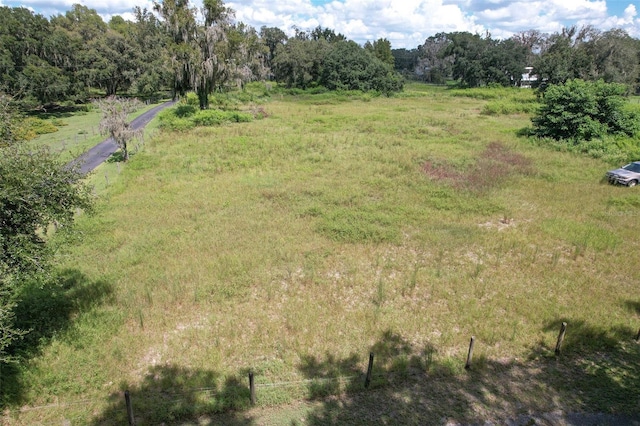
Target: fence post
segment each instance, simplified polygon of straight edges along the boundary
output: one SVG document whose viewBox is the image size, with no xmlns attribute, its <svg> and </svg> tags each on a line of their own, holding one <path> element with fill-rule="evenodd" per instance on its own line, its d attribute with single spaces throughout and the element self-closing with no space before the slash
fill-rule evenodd
<svg viewBox="0 0 640 426">
<path fill-rule="evenodd" d="M 473 355 L 473 351 L 475 342 L 475 337 L 471 336 L 467 359 L 465 365 L 465 369 L 470 369 Z"/>
<path fill-rule="evenodd" d="M 251 370 L 249 373 L 249 377 L 250 397 L 250 401 L 252 406 L 255 406 L 256 402 L 256 396 L 254 378 L 254 374 Z"/>
<path fill-rule="evenodd" d="M 370 352 L 369 361 L 366 377 L 365 382 L 365 388 L 368 388 L 370 384 L 372 372 L 374 356 L 373 352 Z"/>
<path fill-rule="evenodd" d="M 129 390 L 125 390 L 124 394 L 125 398 L 126 406 L 127 411 L 128 423 L 130 426 L 134 426 L 135 425 L 135 421 L 132 408 L 131 399 L 130 395 Z"/>
<path fill-rule="evenodd" d="M 555 349 L 555 355 L 559 355 L 561 351 L 561 346 L 565 336 L 567 326 L 567 322 L 563 322 L 561 326 L 560 332 L 557 339 L 557 343 Z"/>
</svg>

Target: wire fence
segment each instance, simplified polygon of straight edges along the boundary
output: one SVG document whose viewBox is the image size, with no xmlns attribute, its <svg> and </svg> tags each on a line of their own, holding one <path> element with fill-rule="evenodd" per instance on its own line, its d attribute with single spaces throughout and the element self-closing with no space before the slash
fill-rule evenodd
<svg viewBox="0 0 640 426">
<path fill-rule="evenodd" d="M 405 377 L 418 374 L 391 368 L 379 368 L 383 371 L 374 372 L 375 353 L 370 353 L 368 366 L 366 373 L 361 371 L 354 374 L 293 380 L 255 383 L 255 374 L 250 370 L 247 382 L 234 381 L 235 397 L 245 398 L 246 404 L 250 406 L 256 405 L 257 397 L 268 405 L 270 392 L 292 388 L 295 395 L 303 397 L 315 397 L 357 391 L 366 391 L 372 380 L 378 384 L 390 382 L 394 377 L 400 376 Z M 205 399 L 223 399 L 229 396 L 218 386 L 178 389 L 147 389 L 131 392 L 127 390 L 116 395 L 112 393 L 109 396 L 112 406 L 121 411 L 123 416 L 125 409 L 128 425 L 136 425 L 135 412 L 137 403 L 160 400 L 167 404 L 193 401 L 195 395 Z M 26 413 L 77 407 L 104 406 L 105 398 L 85 398 L 77 400 L 51 403 L 4 410 L 3 416 L 18 416 L 22 413 Z M 567 331 L 567 322 L 562 322 L 553 353 L 557 358 L 562 352 L 562 347 Z M 476 340 L 471 336 L 464 369 L 471 369 L 473 364 L 473 353 Z M 60 425 L 60 420 L 40 423 L 42 425 Z M 640 343 L 640 329 L 634 337 L 636 343 Z M 70 424 L 68 418 L 62 424 Z"/>
<path fill-rule="evenodd" d="M 382 380 L 394 372 L 390 370 L 383 373 L 373 374 L 373 354 L 370 354 L 369 367 L 366 374 L 362 372 L 358 374 L 342 375 L 331 377 L 322 377 L 285 381 L 254 383 L 254 372 L 249 372 L 249 381 L 244 384 L 238 383 L 239 387 L 244 387 L 246 396 L 249 397 L 250 405 L 256 405 L 256 394 L 263 396 L 268 400 L 269 392 L 285 389 L 295 389 L 294 393 L 299 395 L 317 392 L 326 392 L 327 395 L 342 390 L 358 388 L 363 389 L 367 387 L 371 380 Z M 120 393 L 120 400 L 115 402 L 123 411 L 126 409 L 129 425 L 135 425 L 134 413 L 137 403 L 160 398 L 166 403 L 171 404 L 191 401 L 195 395 L 205 398 L 220 398 L 225 395 L 219 386 L 186 388 L 178 390 L 168 389 L 149 390 L 129 392 L 128 390 Z M 78 400 L 59 402 L 23 407 L 4 411 L 5 416 L 17 415 L 49 410 L 57 410 L 74 407 L 85 406 L 89 412 L 89 407 L 104 405 L 105 398 L 84 398 Z M 60 420 L 39 422 L 42 425 L 60 425 Z M 63 420 L 62 424 L 68 424 L 69 418 Z M 114 394 L 110 394 L 108 398 L 113 398 Z"/>
</svg>

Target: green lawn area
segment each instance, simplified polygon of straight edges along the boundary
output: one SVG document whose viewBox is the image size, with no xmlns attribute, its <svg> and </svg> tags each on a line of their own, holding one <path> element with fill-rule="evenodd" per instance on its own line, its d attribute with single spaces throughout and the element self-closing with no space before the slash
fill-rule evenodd
<svg viewBox="0 0 640 426">
<path fill-rule="evenodd" d="M 59 242 L 60 289 L 35 291 L 26 309 L 42 332 L 29 361 L 5 372 L 3 396 L 11 408 L 2 419 L 8 424 L 126 424 L 123 390 L 131 390 L 137 424 L 389 424 L 443 424 L 442 420 L 481 423 L 488 419 L 511 418 L 532 411 L 595 411 L 640 414 L 640 354 L 633 340 L 640 326 L 639 190 L 610 186 L 601 180 L 611 163 L 547 148 L 516 135 L 531 122 L 527 108 L 486 108 L 493 100 L 440 87 L 409 85 L 403 94 L 389 98 L 358 94 L 275 95 L 261 105 L 267 118 L 177 133 L 157 132 L 127 164 L 107 164 L 91 175 L 99 198 L 96 214 L 78 216 L 79 237 Z M 308 399 L 319 402 L 289 418 L 276 409 Z M 372 390 L 360 389 L 370 352 L 376 355 Z M 258 388 L 257 408 L 249 409 L 248 371 L 254 371 Z M 561 322 L 569 324 L 560 357 L 553 354 Z M 533 93 L 510 91 L 507 103 L 530 103 Z M 474 364 L 468 372 L 464 366 L 471 335 L 475 337 Z M 77 131 L 49 139 L 54 145 L 75 138 Z M 267 419 L 255 410 L 270 410 Z"/>
</svg>

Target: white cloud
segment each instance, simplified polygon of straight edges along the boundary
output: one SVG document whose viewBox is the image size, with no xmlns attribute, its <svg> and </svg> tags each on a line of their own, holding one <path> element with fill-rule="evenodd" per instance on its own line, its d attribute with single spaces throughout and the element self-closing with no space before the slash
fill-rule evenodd
<svg viewBox="0 0 640 426">
<path fill-rule="evenodd" d="M 522 31 L 536 29 L 544 33 L 554 33 L 569 25 L 593 25 L 598 28 L 608 29 L 615 24 L 624 28 L 631 34 L 638 31 L 640 24 L 635 18 L 635 7 L 631 4 L 622 17 L 607 16 L 607 3 L 603 0 L 537 0 L 532 1 L 502 0 L 337 0 L 316 7 L 308 0 L 283 0 L 274 4 L 259 0 L 236 0 L 227 4 L 236 10 L 238 19 L 254 26 L 276 26 L 291 34 L 293 24 L 302 29 L 311 29 L 318 25 L 335 30 L 360 43 L 381 38 L 388 38 L 394 47 L 415 48 L 428 37 L 439 32 L 468 31 L 474 33 L 490 32 L 494 37 L 505 38 Z"/>
<path fill-rule="evenodd" d="M 310 1 L 294 0 L 282 0 L 275 5 L 262 1 L 236 0 L 227 4 L 236 11 L 236 19 L 258 27 L 263 25 L 279 27 L 290 35 L 293 24 L 302 29 L 311 29 L 319 25 L 325 28 L 330 28 L 360 43 L 381 38 L 388 38 L 394 47 L 399 46 L 414 47 L 424 42 L 427 37 L 438 32 L 465 31 L 483 31 L 483 27 L 475 23 L 474 17 L 468 16 L 456 5 L 444 5 L 441 0 L 406 0 L 402 1 L 380 0 L 357 0 L 333 1 L 324 5 L 313 6 Z"/>
<path fill-rule="evenodd" d="M 586 22 L 581 22 L 581 24 L 590 24 L 597 28 L 604 30 L 616 28 L 617 29 L 624 29 L 631 37 L 640 38 L 640 20 L 635 5 L 630 4 L 625 9 L 622 16 L 605 16 L 600 19 Z"/>
<path fill-rule="evenodd" d="M 402 47 L 413 48 L 423 43 L 426 38 L 439 32 L 468 31 L 474 33 L 490 32 L 493 37 L 504 38 L 518 32 L 535 29 L 547 34 L 559 31 L 564 27 L 574 25 L 591 25 L 602 30 L 621 27 L 634 37 L 640 37 L 640 22 L 636 6 L 631 1 L 625 9 L 621 0 L 405 0 L 334 0 L 321 5 L 314 5 L 311 0 L 233 0 L 225 2 L 226 6 L 235 10 L 237 19 L 259 30 L 261 26 L 277 27 L 292 36 L 294 26 L 303 30 L 309 30 L 319 26 L 332 29 L 360 43 L 386 37 L 394 48 Z M 46 16 L 64 14 L 76 2 L 96 10 L 107 21 L 114 15 L 121 15 L 126 19 L 133 19 L 132 10 L 135 5 L 152 10 L 152 0 L 0 0 L 0 3 L 11 7 L 24 6 Z M 194 6 L 201 6 L 202 0 L 191 0 Z"/>
</svg>

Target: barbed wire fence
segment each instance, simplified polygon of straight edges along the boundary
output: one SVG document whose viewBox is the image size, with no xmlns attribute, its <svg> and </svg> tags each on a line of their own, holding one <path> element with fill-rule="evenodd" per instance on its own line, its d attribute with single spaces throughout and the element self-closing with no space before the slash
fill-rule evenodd
<svg viewBox="0 0 640 426">
<path fill-rule="evenodd" d="M 390 368 L 374 371 L 375 354 L 370 352 L 366 373 L 362 372 L 348 375 L 340 375 L 333 377 L 320 377 L 296 380 L 256 383 L 256 376 L 253 371 L 249 371 L 245 391 L 250 406 L 257 406 L 258 395 L 265 396 L 267 400 L 269 391 L 290 388 L 297 389 L 296 394 L 302 395 L 316 392 L 319 395 L 326 396 L 346 391 L 366 391 L 370 386 L 373 380 L 380 382 L 389 382 L 391 377 L 413 375 Z M 218 386 L 182 389 L 178 391 L 165 389 L 161 390 L 148 390 L 131 392 L 127 390 L 121 393 L 120 405 L 126 412 L 127 421 L 130 426 L 136 425 L 135 415 L 136 401 L 149 399 L 153 396 L 161 396 L 166 403 L 187 402 L 197 394 L 204 398 L 221 398 L 222 393 Z M 2 413 L 6 416 L 39 411 L 43 411 L 70 407 L 98 405 L 104 403 L 104 398 L 84 398 L 73 401 L 57 402 L 35 406 L 26 406 L 15 409 L 7 409 Z M 567 322 L 562 322 L 553 354 L 557 357 L 562 354 L 562 347 L 567 331 L 568 326 Z M 476 342 L 475 336 L 471 336 L 464 368 L 468 370 L 473 368 L 473 354 Z M 60 420 L 38 423 L 42 425 L 60 425 Z M 640 329 L 634 337 L 635 343 L 640 343 Z M 71 419 L 64 419 L 62 425 L 71 424 Z"/>
</svg>

